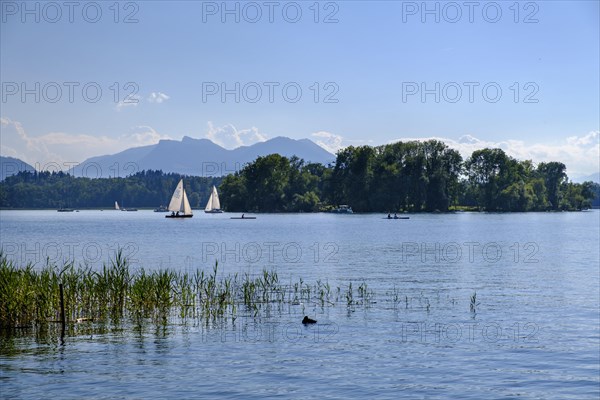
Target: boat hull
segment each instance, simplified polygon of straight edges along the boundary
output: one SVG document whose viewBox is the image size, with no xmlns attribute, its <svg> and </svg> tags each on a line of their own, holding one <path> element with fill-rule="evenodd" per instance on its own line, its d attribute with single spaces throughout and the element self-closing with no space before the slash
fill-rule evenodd
<svg viewBox="0 0 600 400">
<path fill-rule="evenodd" d="M 221 210 L 208 210 L 210 211 L 205 210 L 204 212 L 210 214 L 214 214 L 223 213 L 223 211 Z"/>
<path fill-rule="evenodd" d="M 332 213 L 341 214 L 353 214 L 353 211 L 351 207 L 347 205 L 340 205 L 335 209 L 331 211 Z"/>
<path fill-rule="evenodd" d="M 194 216 L 189 214 L 187 215 L 166 215 L 165 218 L 191 218 Z"/>
</svg>

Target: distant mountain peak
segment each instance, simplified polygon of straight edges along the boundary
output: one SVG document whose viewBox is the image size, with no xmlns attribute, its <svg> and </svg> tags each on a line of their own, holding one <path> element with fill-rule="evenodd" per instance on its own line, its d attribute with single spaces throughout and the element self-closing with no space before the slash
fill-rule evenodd
<svg viewBox="0 0 600 400">
<path fill-rule="evenodd" d="M 586 181 L 591 181 L 596 183 L 600 183 L 600 172 L 597 172 L 592 174 L 583 176 L 578 176 L 573 178 L 572 181 L 578 183 L 582 183 Z"/>
<path fill-rule="evenodd" d="M 161 170 L 166 173 L 170 172 L 196 176 L 222 176 L 234 172 L 246 164 L 254 161 L 257 157 L 275 153 L 288 157 L 296 156 L 308 162 L 327 164 L 335 160 L 335 156 L 308 139 L 302 139 L 298 140 L 280 136 L 261 142 L 228 150 L 206 138 L 194 138 L 185 135 L 181 140 L 163 139 L 154 145 L 146 146 L 143 151 L 138 151 L 134 147 L 116 154 L 94 157 L 83 162 L 74 169 L 76 176 L 84 176 L 85 164 L 93 161 L 96 166 L 100 166 L 102 173 L 92 177 L 126 176 L 144 170 Z M 119 171 L 115 171 L 115 166 L 119 166 Z"/>
<path fill-rule="evenodd" d="M 182 144 L 184 142 L 199 142 L 204 141 L 214 143 L 208 139 L 204 138 L 193 138 L 189 136 L 183 136 L 182 141 L 181 139 Z"/>
<path fill-rule="evenodd" d="M 25 171 L 33 172 L 35 171 L 34 167 L 27 163 L 17 158 L 12 157 L 0 156 L 0 181 L 1 181 L 8 177 L 16 174 L 20 172 Z"/>
</svg>

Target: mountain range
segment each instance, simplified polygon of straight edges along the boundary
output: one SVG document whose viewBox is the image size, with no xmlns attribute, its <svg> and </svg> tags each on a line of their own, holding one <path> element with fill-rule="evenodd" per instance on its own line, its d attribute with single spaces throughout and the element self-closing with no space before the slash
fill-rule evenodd
<svg viewBox="0 0 600 400">
<path fill-rule="evenodd" d="M 158 170 L 195 176 L 223 176 L 239 170 L 247 163 L 254 161 L 257 157 L 275 153 L 288 157 L 296 156 L 308 162 L 316 162 L 326 165 L 335 161 L 336 157 L 309 139 L 296 140 L 285 137 L 278 137 L 248 146 L 243 146 L 230 150 L 224 148 L 208 139 L 196 139 L 185 136 L 181 141 L 173 140 L 160 140 L 157 144 L 131 148 L 115 154 L 92 157 L 82 162 L 69 172 L 75 175 L 95 178 L 124 177 L 143 170 Z M 21 171 L 35 171 L 33 166 L 17 158 L 0 156 L 0 181 Z M 600 182 L 600 173 L 595 173 L 587 176 L 576 177 L 571 180 L 578 183 L 586 181 Z"/>
<path fill-rule="evenodd" d="M 578 183 L 582 183 L 586 181 L 590 181 L 598 183 L 600 183 L 600 173 L 596 171 L 596 173 L 590 175 L 577 177 L 572 179 L 573 182 Z"/>
<path fill-rule="evenodd" d="M 224 148 L 207 139 L 196 139 L 185 136 L 181 141 L 173 140 L 160 140 L 157 144 L 139 147 L 131 148 L 116 154 L 93 157 L 86 160 L 74 167 L 73 172 L 74 176 L 84 176 L 93 178 L 124 177 L 143 170 L 161 170 L 166 173 L 170 172 L 196 176 L 222 176 L 235 172 L 258 157 L 276 153 L 286 157 L 296 156 L 308 162 L 327 164 L 335 161 L 335 156 L 308 139 L 297 140 L 284 137 L 278 137 L 248 146 L 243 146 L 230 150 Z"/>
<path fill-rule="evenodd" d="M 0 156 L 0 181 L 4 180 L 6 177 L 19 173 L 17 172 L 26 171 L 33 172 L 35 171 L 34 167 L 23 161 L 19 159 L 11 157 Z"/>
</svg>

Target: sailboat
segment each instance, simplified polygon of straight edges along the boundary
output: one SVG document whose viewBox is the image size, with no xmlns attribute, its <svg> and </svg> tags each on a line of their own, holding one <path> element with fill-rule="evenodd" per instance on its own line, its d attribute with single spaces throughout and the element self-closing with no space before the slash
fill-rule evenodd
<svg viewBox="0 0 600 400">
<path fill-rule="evenodd" d="M 183 184 L 183 179 L 181 179 L 178 184 L 173 194 L 170 202 L 168 208 L 171 213 L 172 214 L 164 216 L 167 218 L 191 218 L 193 215 L 186 193 Z"/>
<path fill-rule="evenodd" d="M 121 208 L 118 203 L 119 202 L 115 201 L 115 210 L 124 211 L 130 211 L 128 212 L 134 211 L 138 211 L 137 209 L 133 208 Z"/>
<path fill-rule="evenodd" d="M 218 194 L 217 190 L 215 186 L 213 186 L 212 192 L 210 196 L 207 204 L 205 208 L 205 213 L 223 213 L 223 212 L 220 208 L 220 203 Z"/>
</svg>

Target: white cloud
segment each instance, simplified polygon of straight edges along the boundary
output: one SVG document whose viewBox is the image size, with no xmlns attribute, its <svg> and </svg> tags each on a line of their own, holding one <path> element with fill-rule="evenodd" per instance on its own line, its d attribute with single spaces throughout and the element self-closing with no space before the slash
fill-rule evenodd
<svg viewBox="0 0 600 400">
<path fill-rule="evenodd" d="M 336 152 L 344 147 L 342 144 L 344 138 L 340 135 L 324 131 L 313 132 L 311 136 L 317 138 L 314 142 L 332 154 L 336 154 Z"/>
<path fill-rule="evenodd" d="M 219 145 L 227 149 L 233 149 L 238 147 L 251 145 L 258 142 L 262 142 L 267 140 L 267 136 L 259 132 L 257 128 L 255 127 L 239 130 L 230 123 L 220 127 L 214 127 L 213 123 L 208 121 L 208 131 L 205 136 L 207 138 Z"/>
<path fill-rule="evenodd" d="M 32 165 L 37 164 L 42 167 L 51 163 L 67 167 L 83 161 L 87 158 L 104 154 L 113 154 L 131 147 L 137 147 L 156 143 L 161 139 L 169 139 L 167 135 L 161 135 L 152 128 L 147 126 L 137 126 L 130 129 L 130 131 L 117 137 L 112 137 L 104 135 L 98 136 L 83 134 L 73 134 L 62 132 L 52 132 L 39 136 L 29 136 L 19 121 L 13 121 L 8 118 L 0 118 L 0 132 L 2 139 L 0 145 L 0 154 L 15 157 L 27 162 Z"/>
<path fill-rule="evenodd" d="M 470 156 L 473 151 L 485 148 L 501 148 L 509 155 L 520 160 L 531 160 L 537 163 L 541 162 L 556 161 L 563 162 L 567 167 L 570 178 L 598 172 L 600 156 L 600 131 L 592 131 L 582 136 L 569 136 L 560 142 L 552 143 L 536 143 L 530 144 L 520 140 L 512 139 L 501 141 L 489 141 L 481 140 L 471 135 L 464 135 L 457 140 L 441 137 L 419 138 L 405 138 L 394 140 L 390 142 L 417 140 L 424 141 L 431 139 L 436 139 L 444 142 L 450 147 L 459 151 L 464 158 Z"/>
<path fill-rule="evenodd" d="M 26 134 L 25 130 L 20 122 L 12 120 L 3 116 L 0 120 L 0 154 L 13 157 L 18 158 L 33 165 L 37 162 L 41 162 L 46 163 L 52 160 L 56 160 L 59 156 L 51 151 L 45 143 L 30 137 Z"/>
<path fill-rule="evenodd" d="M 140 104 L 141 98 L 139 95 L 128 95 L 126 99 L 123 100 L 118 102 L 115 108 L 117 111 L 121 111 L 127 108 L 132 108 L 136 107 Z"/>
<path fill-rule="evenodd" d="M 95 136 L 84 134 L 74 134 L 63 132 L 51 132 L 38 136 L 30 136 L 19 121 L 15 121 L 3 116 L 0 120 L 0 153 L 5 156 L 16 157 L 33 165 L 37 164 L 57 163 L 62 165 L 80 162 L 90 157 L 106 154 L 114 154 L 128 148 L 154 144 L 163 139 L 173 139 L 167 135 L 161 134 L 149 126 L 136 126 L 116 137 L 107 135 Z M 512 139 L 501 141 L 490 141 L 482 140 L 472 135 L 461 136 L 458 140 L 440 137 L 420 138 L 403 138 L 392 141 L 426 140 L 436 139 L 444 142 L 461 153 L 464 158 L 468 157 L 473 151 L 484 148 L 502 148 L 507 154 L 520 160 L 530 159 L 536 162 L 559 161 L 565 163 L 571 178 L 583 176 L 598 172 L 600 156 L 600 131 L 592 131 L 586 134 L 569 136 L 561 141 L 553 143 L 526 143 L 521 140 Z M 226 148 L 230 149 L 267 140 L 267 136 L 259 132 L 256 127 L 239 130 L 230 124 L 215 128 L 210 121 L 205 137 Z M 349 140 L 337 134 L 322 131 L 311 134 L 318 145 L 333 153 L 354 142 L 365 144 L 373 141 Z"/>
<path fill-rule="evenodd" d="M 567 142 L 571 145 L 587 145 L 591 144 L 596 143 L 599 141 L 600 132 L 598 131 L 591 131 L 586 135 L 582 137 L 572 136 L 567 138 Z"/>
<path fill-rule="evenodd" d="M 351 145 L 372 145 L 374 140 L 367 140 L 347 139 L 340 135 L 329 132 L 323 131 L 319 131 L 311 134 L 311 137 L 318 138 L 314 140 L 316 144 L 333 154 L 335 154 L 340 150 Z"/>
<path fill-rule="evenodd" d="M 122 111 L 129 108 L 129 109 L 137 107 L 144 100 L 141 96 L 136 94 L 128 95 L 124 100 L 118 102 L 115 107 L 116 111 Z M 151 92 L 146 101 L 150 103 L 161 104 L 171 98 L 164 93 L 160 92 Z"/>
<path fill-rule="evenodd" d="M 158 103 L 158 104 L 162 103 L 170 98 L 171 97 L 161 92 L 152 92 L 148 98 L 148 102 L 153 103 Z"/>
<path fill-rule="evenodd" d="M 134 144 L 135 147 L 158 143 L 159 140 L 164 139 L 172 139 L 169 136 L 160 134 L 150 126 L 141 125 L 139 126 L 135 126 L 131 128 L 129 133 L 123 136 L 123 138 Z"/>
</svg>

